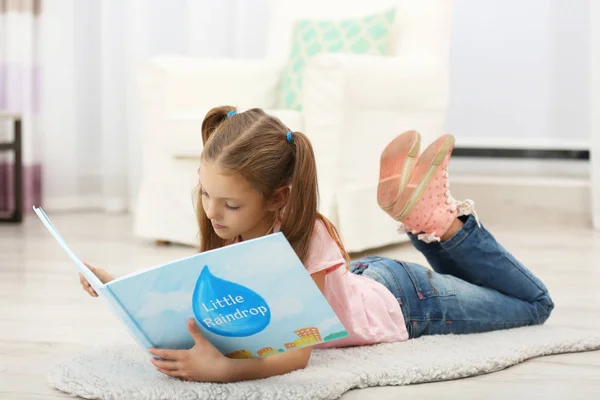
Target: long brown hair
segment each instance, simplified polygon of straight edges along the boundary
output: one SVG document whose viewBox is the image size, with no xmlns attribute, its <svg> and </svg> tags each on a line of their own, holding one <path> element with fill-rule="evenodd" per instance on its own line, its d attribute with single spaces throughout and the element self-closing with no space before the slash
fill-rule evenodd
<svg viewBox="0 0 600 400">
<path fill-rule="evenodd" d="M 209 110 L 202 123 L 202 136 L 204 147 L 202 154 L 202 160 L 216 163 L 228 173 L 240 174 L 248 181 L 252 188 L 262 195 L 264 199 L 270 199 L 277 189 L 287 185 L 291 187 L 284 213 L 278 212 L 276 216 L 281 221 L 281 230 L 301 260 L 305 262 L 316 219 L 322 221 L 331 237 L 335 240 L 348 264 L 349 258 L 336 229 L 327 218 L 318 212 L 318 190 L 316 164 L 312 146 L 308 138 L 300 132 L 292 132 L 293 142 L 287 140 L 288 128 L 278 119 L 257 108 L 234 114 L 235 106 L 220 106 Z M 197 213 L 200 232 L 200 251 L 208 251 L 228 244 L 215 233 L 200 201 L 197 201 Z"/>
</svg>

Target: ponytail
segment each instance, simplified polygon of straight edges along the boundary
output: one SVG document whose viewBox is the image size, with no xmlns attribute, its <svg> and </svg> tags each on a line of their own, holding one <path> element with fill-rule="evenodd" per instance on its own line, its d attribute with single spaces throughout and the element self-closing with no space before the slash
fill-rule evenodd
<svg viewBox="0 0 600 400">
<path fill-rule="evenodd" d="M 299 132 L 292 132 L 293 142 L 289 145 L 294 147 L 293 153 L 295 159 L 291 181 L 291 191 L 285 209 L 281 224 L 281 230 L 293 247 L 300 259 L 304 262 L 308 253 L 308 249 L 312 235 L 317 214 L 318 185 L 317 180 L 316 165 L 312 145 L 306 136 Z"/>
<path fill-rule="evenodd" d="M 291 191 L 281 223 L 281 230 L 288 240 L 301 260 L 305 262 L 308 255 L 309 248 L 316 220 L 320 220 L 324 225 L 328 233 L 334 240 L 338 246 L 349 268 L 350 258 L 345 250 L 338 232 L 328 219 L 318 212 L 318 186 L 316 165 L 313 148 L 308 138 L 300 132 L 292 132 L 292 144 L 295 148 L 295 161 L 291 183 Z"/>
<path fill-rule="evenodd" d="M 203 145 L 206 145 L 209 139 L 215 131 L 225 120 L 230 112 L 235 112 L 236 108 L 232 106 L 219 106 L 211 109 L 206 115 L 203 121 L 201 131 L 202 129 L 202 135 Z"/>
</svg>

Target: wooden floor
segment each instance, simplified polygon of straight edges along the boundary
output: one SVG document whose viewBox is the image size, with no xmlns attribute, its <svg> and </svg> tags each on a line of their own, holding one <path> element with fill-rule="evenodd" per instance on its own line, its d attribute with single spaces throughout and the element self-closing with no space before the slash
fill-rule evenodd
<svg viewBox="0 0 600 400">
<path fill-rule="evenodd" d="M 76 354 L 90 346 L 118 343 L 134 344 L 120 324 L 101 302 L 86 295 L 79 287 L 76 269 L 37 219 L 31 216 L 21 225 L 0 225 L 0 399 L 60 399 L 69 397 L 47 386 L 44 375 L 56 359 Z M 519 226 L 519 220 L 513 220 L 509 229 L 490 227 L 497 238 L 547 284 L 557 307 L 547 323 L 600 331 L 600 234 L 585 230 Z M 497 373 L 455 381 L 399 387 L 375 388 L 349 392 L 342 399 L 406 399 L 410 398 L 483 399 L 529 398 L 536 399 L 600 399 L 600 351 L 538 358 Z M 93 265 L 101 266 L 118 275 L 191 254 L 193 249 L 175 246 L 157 247 L 152 243 L 143 243 L 133 238 L 130 232 L 130 218 L 122 215 L 82 214 L 51 215 L 53 221 L 77 255 Z M 368 252 L 408 260 L 423 261 L 422 257 L 408 244 Z"/>
</svg>

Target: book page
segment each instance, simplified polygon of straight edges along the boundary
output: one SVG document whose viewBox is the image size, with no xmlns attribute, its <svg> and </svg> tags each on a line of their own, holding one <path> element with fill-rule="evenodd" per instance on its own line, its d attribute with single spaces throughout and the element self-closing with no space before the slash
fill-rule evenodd
<svg viewBox="0 0 600 400">
<path fill-rule="evenodd" d="M 39 218 L 51 234 L 79 269 L 91 286 L 98 292 L 98 289 L 104 286 L 100 280 L 96 276 L 71 250 L 66 244 L 63 238 L 58 232 L 45 213 L 41 208 L 34 206 L 33 209 Z"/>
</svg>

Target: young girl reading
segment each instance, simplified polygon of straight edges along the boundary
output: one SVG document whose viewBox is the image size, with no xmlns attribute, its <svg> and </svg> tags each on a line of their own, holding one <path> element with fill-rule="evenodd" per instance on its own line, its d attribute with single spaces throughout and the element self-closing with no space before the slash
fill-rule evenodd
<svg viewBox="0 0 600 400">
<path fill-rule="evenodd" d="M 350 335 L 346 338 L 323 344 L 316 347 L 354 346 L 406 340 L 424 335 L 473 333 L 545 323 L 554 306 L 545 285 L 497 242 L 478 220 L 471 200 L 458 202 L 450 195 L 447 170 L 454 143 L 453 135 L 442 135 L 420 154 L 420 135 L 414 131 L 405 132 L 389 143 L 382 153 L 377 198 L 380 207 L 400 224 L 400 230 L 407 232 L 413 245 L 424 254 L 433 271 L 420 265 L 379 257 L 368 257 L 350 262 L 336 229 L 317 209 L 317 174 L 312 146 L 305 134 L 290 131 L 280 120 L 257 108 L 237 113 L 234 107 L 222 106 L 209 111 L 202 124 L 203 149 L 199 170 L 199 201 L 197 213 L 203 251 L 281 231 L 286 237 Z M 306 366 L 312 351 L 310 347 L 258 359 L 228 359 L 202 337 L 194 321 L 190 320 L 188 327 L 196 345 L 188 350 L 149 349 L 151 353 L 164 359 L 150 359 L 157 369 L 167 375 L 187 380 L 221 382 L 256 379 L 287 373 Z M 114 278 L 99 268 L 92 269 L 104 284 Z M 81 275 L 81 284 L 92 296 L 97 295 Z"/>
</svg>

